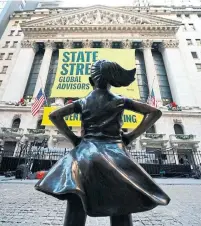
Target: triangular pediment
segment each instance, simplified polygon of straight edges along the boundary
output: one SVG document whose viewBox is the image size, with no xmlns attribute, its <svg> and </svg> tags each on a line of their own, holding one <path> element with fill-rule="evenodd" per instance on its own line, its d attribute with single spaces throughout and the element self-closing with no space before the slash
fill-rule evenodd
<svg viewBox="0 0 201 226">
<path fill-rule="evenodd" d="M 113 7 L 99 6 L 90 6 L 92 7 L 81 8 L 74 11 L 67 11 L 54 15 L 48 16 L 44 18 L 33 20 L 22 24 L 22 27 L 53 27 L 57 26 L 61 27 L 66 26 L 87 26 L 91 25 L 98 26 L 105 25 L 103 26 L 112 25 L 129 25 L 133 26 L 138 25 L 153 25 L 160 26 L 158 25 L 167 26 L 171 26 L 179 27 L 180 22 L 159 17 L 154 16 L 147 14 L 140 13 L 132 11 L 132 12 L 117 8 Z"/>
</svg>

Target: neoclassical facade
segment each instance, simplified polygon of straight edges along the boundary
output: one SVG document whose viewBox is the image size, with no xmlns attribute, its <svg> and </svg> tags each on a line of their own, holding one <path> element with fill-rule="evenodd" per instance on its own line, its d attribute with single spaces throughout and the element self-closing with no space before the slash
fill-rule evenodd
<svg viewBox="0 0 201 226">
<path fill-rule="evenodd" d="M 183 153 L 188 153 L 199 150 L 201 137 L 201 87 L 201 68 L 200 64 L 201 52 L 198 38 L 201 31 L 201 23 L 198 15 L 199 11 L 189 13 L 194 22 L 193 26 L 196 33 L 192 35 L 193 31 L 185 32 L 191 26 L 192 22 L 186 22 L 186 12 L 168 11 L 160 13 L 156 11 L 144 12 L 126 7 L 91 6 L 84 8 L 51 9 L 45 8 L 24 12 L 16 12 L 11 17 L 0 44 L 0 79 L 1 83 L 0 90 L 0 134 L 1 142 L 16 148 L 27 139 L 31 143 L 35 138 L 39 140 L 48 139 L 49 148 L 58 148 L 71 147 L 70 143 L 53 127 L 41 127 L 43 108 L 35 118 L 31 114 L 31 105 L 42 84 L 48 100 L 49 105 L 63 106 L 66 101 L 64 98 L 49 98 L 56 71 L 58 60 L 58 50 L 64 48 L 131 48 L 136 50 L 136 57 L 137 79 L 141 100 L 146 101 L 149 94 L 153 88 L 159 107 L 163 111 L 163 116 L 149 132 L 143 135 L 132 144 L 132 149 L 148 151 L 150 147 L 162 150 L 170 149 Z M 22 97 L 26 100 L 26 105 L 16 104 Z M 80 128 L 72 128 L 75 133 L 80 134 Z M 171 107 L 167 104 L 175 102 L 178 107 Z M 192 42 L 196 42 L 197 46 L 192 44 L 192 49 L 188 49 Z M 194 37 L 194 41 L 190 37 Z"/>
</svg>

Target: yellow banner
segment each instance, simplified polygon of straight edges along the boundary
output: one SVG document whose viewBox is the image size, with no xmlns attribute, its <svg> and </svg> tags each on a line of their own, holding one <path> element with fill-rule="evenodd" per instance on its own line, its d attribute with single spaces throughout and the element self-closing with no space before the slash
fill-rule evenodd
<svg viewBox="0 0 201 226">
<path fill-rule="evenodd" d="M 88 79 L 90 75 L 91 64 L 98 60 L 104 59 L 116 62 L 126 69 L 133 69 L 135 66 L 135 50 L 131 49 L 119 49 L 87 48 L 81 49 L 59 49 L 59 58 L 57 71 L 54 83 L 52 88 L 51 97 L 78 97 L 78 98 L 87 96 L 92 90 L 91 86 Z M 111 91 L 117 94 L 131 98 L 139 99 L 139 90 L 137 84 L 137 80 L 130 85 L 131 86 L 126 87 L 116 88 L 112 87 Z"/>
<path fill-rule="evenodd" d="M 123 121 L 123 128 L 135 128 L 139 125 L 143 118 L 143 116 L 139 114 L 134 113 L 126 110 L 125 112 L 124 110 Z M 67 126 L 77 127 L 81 127 L 80 115 L 76 114 L 72 114 L 72 115 L 66 117 L 66 123 L 69 125 Z M 49 118 L 49 114 L 53 111 L 57 109 L 57 107 L 45 107 L 44 110 L 43 116 L 42 125 L 49 126 L 53 126 L 53 125 Z"/>
</svg>

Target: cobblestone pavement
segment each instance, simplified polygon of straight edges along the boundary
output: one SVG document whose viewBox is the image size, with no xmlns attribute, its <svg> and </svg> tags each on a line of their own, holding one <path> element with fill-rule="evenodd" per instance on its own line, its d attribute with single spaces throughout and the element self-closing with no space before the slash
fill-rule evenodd
<svg viewBox="0 0 201 226">
<path fill-rule="evenodd" d="M 0 183 L 0 226 L 38 226 L 45 226 L 50 225 L 55 226 L 62 225 L 64 214 L 66 207 L 66 202 L 58 200 L 52 197 L 43 194 L 34 190 L 33 184 L 14 184 Z M 163 185 L 162 187 L 172 199 L 171 203 L 166 207 L 158 207 L 151 211 L 138 214 L 133 214 L 133 226 L 148 226 L 152 225 L 157 226 L 201 226 L 201 185 Z M 109 218 L 92 218 L 88 217 L 86 226 L 109 226 Z"/>
</svg>

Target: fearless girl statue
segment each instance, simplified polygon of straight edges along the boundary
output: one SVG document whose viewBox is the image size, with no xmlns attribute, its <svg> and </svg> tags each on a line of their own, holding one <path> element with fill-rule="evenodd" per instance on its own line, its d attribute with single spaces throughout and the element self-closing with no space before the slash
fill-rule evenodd
<svg viewBox="0 0 201 226">
<path fill-rule="evenodd" d="M 64 226 L 84 226 L 86 221 L 86 216 L 98 217 L 109 216 L 110 218 L 111 226 L 132 226 L 132 221 L 131 214 L 150 210 L 159 205 L 167 205 L 170 199 L 145 171 L 140 165 L 132 160 L 127 152 L 125 147 L 138 137 L 154 124 L 161 116 L 161 111 L 146 104 L 111 93 L 110 90 L 111 86 L 118 87 L 124 87 L 130 85 L 135 79 L 135 69 L 131 70 L 126 70 L 116 63 L 103 60 L 99 60 L 92 65 L 91 70 L 90 84 L 93 86 L 93 91 L 86 97 L 75 101 L 55 111 L 50 114 L 50 119 L 63 135 L 69 139 L 75 147 L 70 153 L 59 160 L 49 171 L 46 176 L 37 183 L 35 188 L 40 191 L 55 197 L 61 200 L 68 200 Z M 142 114 L 144 117 L 139 126 L 131 132 L 127 133 L 122 132 L 122 117 L 124 110 L 128 110 Z M 69 128 L 66 124 L 64 117 L 74 113 L 81 114 L 81 118 L 83 129 L 82 137 L 76 136 Z"/>
</svg>

